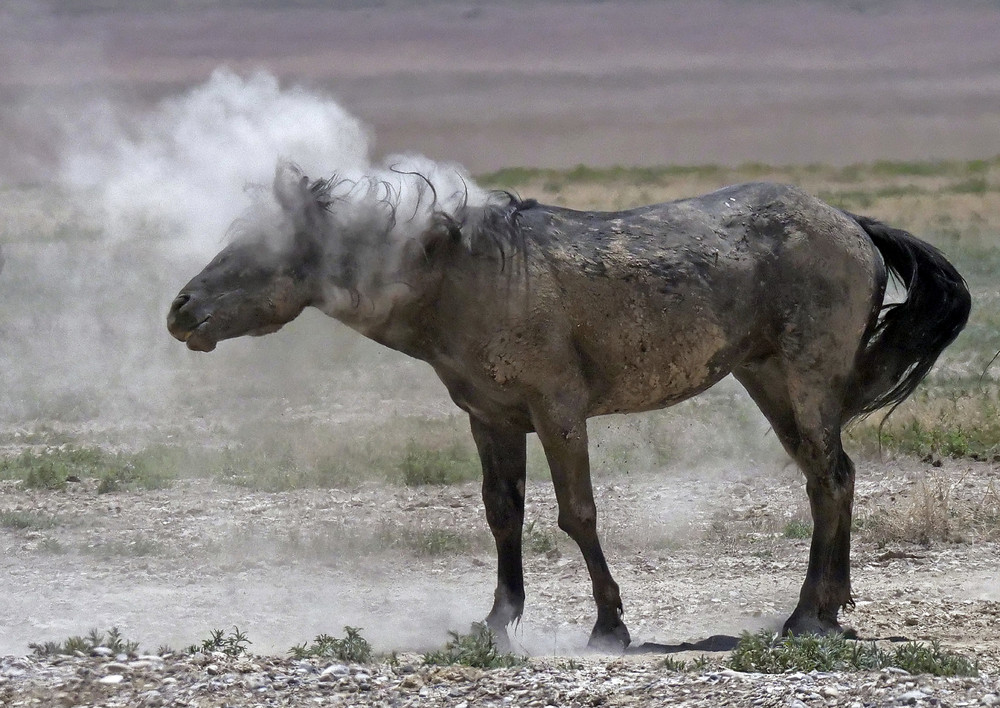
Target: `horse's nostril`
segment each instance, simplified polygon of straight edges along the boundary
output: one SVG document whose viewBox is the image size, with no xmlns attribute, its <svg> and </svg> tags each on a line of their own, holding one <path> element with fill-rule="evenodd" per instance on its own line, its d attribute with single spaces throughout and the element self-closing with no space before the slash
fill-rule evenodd
<svg viewBox="0 0 1000 708">
<path fill-rule="evenodd" d="M 191 298 L 190 294 L 182 293 L 176 297 L 171 306 L 171 310 L 175 312 L 181 309 Z"/>
</svg>

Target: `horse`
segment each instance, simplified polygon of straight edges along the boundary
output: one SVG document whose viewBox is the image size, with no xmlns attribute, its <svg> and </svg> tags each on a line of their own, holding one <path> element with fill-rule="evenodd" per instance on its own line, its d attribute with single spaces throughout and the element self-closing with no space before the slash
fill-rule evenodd
<svg viewBox="0 0 1000 708">
<path fill-rule="evenodd" d="M 467 413 L 482 466 L 482 498 L 497 552 L 497 582 L 486 624 L 504 644 L 508 625 L 521 620 L 525 601 L 522 558 L 527 433 L 536 433 L 543 447 L 558 503 L 558 525 L 580 548 L 591 578 L 597 616 L 588 645 L 603 651 L 623 651 L 631 642 L 619 589 L 601 549 L 588 453 L 588 417 L 665 408 L 701 393 L 730 373 L 742 384 L 804 474 L 814 524 L 805 579 L 783 633 L 842 633 L 838 612 L 852 603 L 850 545 L 855 469 L 840 440 L 845 423 L 904 401 L 967 322 L 972 300 L 964 280 L 939 250 L 904 231 L 837 209 L 793 186 L 762 182 L 729 186 L 702 196 L 621 211 L 578 211 L 458 184 L 454 175 L 402 172 L 312 181 L 288 162 L 276 169 L 269 217 L 239 221 L 231 242 L 172 300 L 167 319 L 168 331 L 192 350 L 211 351 L 221 339 L 274 332 L 310 305 L 384 345 L 429 363 L 458 407 Z M 898 297 L 886 297 L 890 277 L 898 280 Z"/>
</svg>

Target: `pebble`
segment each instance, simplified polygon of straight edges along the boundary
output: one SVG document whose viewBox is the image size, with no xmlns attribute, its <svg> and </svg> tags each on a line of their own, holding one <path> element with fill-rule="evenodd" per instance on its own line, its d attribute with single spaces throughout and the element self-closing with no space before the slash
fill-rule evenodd
<svg viewBox="0 0 1000 708">
<path fill-rule="evenodd" d="M 161 692 L 157 690 L 150 690 L 139 695 L 139 700 L 137 704 L 137 708 L 158 708 L 164 705 L 165 700 Z"/>
<path fill-rule="evenodd" d="M 330 677 L 339 677 L 349 675 L 350 671 L 346 665 L 342 664 L 332 664 L 324 669 L 320 674 L 320 679 L 323 680 L 325 676 L 329 680 Z"/>
<path fill-rule="evenodd" d="M 929 695 L 920 690 L 912 690 L 898 696 L 895 700 L 900 703 L 907 704 L 913 704 L 928 697 Z"/>
<path fill-rule="evenodd" d="M 124 676 L 120 674 L 110 674 L 99 679 L 98 683 L 102 684 L 113 685 L 121 683 L 124 679 Z"/>
</svg>

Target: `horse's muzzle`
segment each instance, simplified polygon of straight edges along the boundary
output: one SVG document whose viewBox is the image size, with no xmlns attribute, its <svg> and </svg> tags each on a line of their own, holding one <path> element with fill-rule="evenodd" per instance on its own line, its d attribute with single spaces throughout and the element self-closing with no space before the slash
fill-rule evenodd
<svg viewBox="0 0 1000 708">
<path fill-rule="evenodd" d="M 200 312 L 190 294 L 181 292 L 173 301 L 167 316 L 167 327 L 170 334 L 180 341 L 185 342 L 191 350 L 210 351 L 215 348 L 215 342 L 207 337 L 199 336 L 199 332 L 212 317 Z"/>
</svg>

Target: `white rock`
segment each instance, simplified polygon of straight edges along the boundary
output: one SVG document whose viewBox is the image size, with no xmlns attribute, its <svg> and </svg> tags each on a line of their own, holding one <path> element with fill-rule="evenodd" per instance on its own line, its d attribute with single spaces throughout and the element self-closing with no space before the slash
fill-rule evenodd
<svg viewBox="0 0 1000 708">
<path fill-rule="evenodd" d="M 119 674 L 110 674 L 99 679 L 98 683 L 102 684 L 113 685 L 121 683 L 124 679 L 123 675 Z"/>
<path fill-rule="evenodd" d="M 332 664 L 324 669 L 320 674 L 321 677 L 332 676 L 343 676 L 349 674 L 349 668 L 343 664 Z"/>
</svg>

